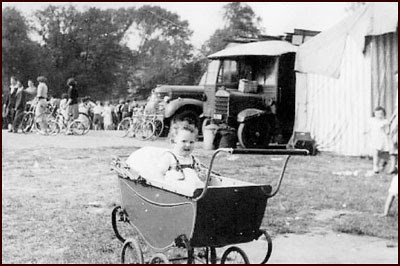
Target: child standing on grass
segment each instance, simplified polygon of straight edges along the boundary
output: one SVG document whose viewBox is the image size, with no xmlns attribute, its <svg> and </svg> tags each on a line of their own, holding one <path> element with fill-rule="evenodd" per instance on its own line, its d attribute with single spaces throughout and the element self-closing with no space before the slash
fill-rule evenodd
<svg viewBox="0 0 400 266">
<path fill-rule="evenodd" d="M 386 110 L 382 107 L 379 106 L 375 108 L 371 126 L 371 132 L 372 136 L 371 143 L 373 150 L 373 170 L 375 174 L 376 174 L 383 170 L 384 161 L 382 163 L 382 155 L 389 152 L 390 147 L 389 136 L 388 137 L 389 131 L 389 122 L 386 118 Z"/>
<path fill-rule="evenodd" d="M 170 136 L 170 140 L 173 145 L 173 148 L 162 156 L 159 166 L 160 171 L 166 180 L 176 184 L 177 186 L 196 189 L 195 188 L 204 186 L 203 182 L 199 179 L 198 175 L 200 171 L 200 165 L 197 159 L 192 155 L 197 135 L 197 130 L 194 126 L 184 122 L 178 122 L 171 127 Z"/>
</svg>

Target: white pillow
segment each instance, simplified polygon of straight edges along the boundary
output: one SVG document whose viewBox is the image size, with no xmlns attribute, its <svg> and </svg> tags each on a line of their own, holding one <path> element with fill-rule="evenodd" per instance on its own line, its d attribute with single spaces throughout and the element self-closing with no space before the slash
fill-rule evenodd
<svg viewBox="0 0 400 266">
<path fill-rule="evenodd" d="M 135 151 L 129 156 L 126 162 L 130 168 L 138 173 L 144 178 L 148 180 L 163 180 L 164 176 L 160 172 L 157 166 L 160 159 L 163 155 L 168 149 L 164 148 L 154 147 L 144 147 Z"/>
</svg>

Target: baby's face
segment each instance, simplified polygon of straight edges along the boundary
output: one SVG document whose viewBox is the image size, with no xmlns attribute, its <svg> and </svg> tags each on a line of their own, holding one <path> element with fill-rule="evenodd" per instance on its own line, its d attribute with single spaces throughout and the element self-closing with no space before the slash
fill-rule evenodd
<svg viewBox="0 0 400 266">
<path fill-rule="evenodd" d="M 190 132 L 191 131 L 183 130 L 179 130 L 179 131 L 175 138 L 175 142 L 174 151 L 177 155 L 182 156 L 189 156 L 192 152 L 194 148 L 195 140 L 195 134 Z"/>
</svg>

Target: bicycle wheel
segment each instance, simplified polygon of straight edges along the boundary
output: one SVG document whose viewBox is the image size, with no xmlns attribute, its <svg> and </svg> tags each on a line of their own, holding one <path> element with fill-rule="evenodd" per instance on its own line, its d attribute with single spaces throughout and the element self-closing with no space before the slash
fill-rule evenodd
<svg viewBox="0 0 400 266">
<path fill-rule="evenodd" d="M 91 127 L 92 123 L 90 116 L 88 114 L 81 112 L 79 112 L 79 114 L 78 121 L 79 119 L 84 126 L 85 126 L 85 130 L 83 134 L 87 134 L 89 131 Z"/>
<path fill-rule="evenodd" d="M 70 132 L 74 135 L 84 135 L 86 131 L 87 130 L 85 126 L 82 122 L 81 120 L 76 119 L 69 124 L 68 128 L 68 132 Z"/>
<path fill-rule="evenodd" d="M 51 119 L 48 123 L 48 134 L 51 135 L 56 135 L 60 133 L 60 125 L 56 122 L 58 121 L 52 120 Z"/>
<path fill-rule="evenodd" d="M 43 113 L 36 117 L 35 116 L 35 120 L 34 125 L 36 129 L 39 133 L 43 135 L 47 135 L 51 134 L 53 129 L 54 129 L 54 123 L 57 123 L 54 121 L 54 117 L 51 114 L 47 113 Z M 52 123 L 49 122 L 51 121 Z"/>
<path fill-rule="evenodd" d="M 164 129 L 164 122 L 161 120 L 156 118 L 154 121 L 155 129 L 154 136 L 158 138 L 159 137 L 160 137 Z"/>
<path fill-rule="evenodd" d="M 34 127 L 34 113 L 32 112 L 28 112 L 26 113 L 25 113 L 21 123 L 22 132 L 25 133 L 31 132 Z"/>
<path fill-rule="evenodd" d="M 66 122 L 64 117 L 63 115 L 59 113 L 56 117 L 55 120 L 57 122 L 59 126 L 60 132 L 62 132 L 66 130 L 67 128 Z"/>
<path fill-rule="evenodd" d="M 126 117 L 119 123 L 117 128 L 118 134 L 121 137 L 126 137 L 128 134 L 132 123 L 131 118 L 127 117 Z"/>
<path fill-rule="evenodd" d="M 144 121 L 144 122 L 140 124 L 137 128 L 135 132 L 135 137 L 140 140 L 147 140 L 151 138 L 154 134 L 155 130 L 155 128 L 154 124 L 150 121 Z"/>
</svg>

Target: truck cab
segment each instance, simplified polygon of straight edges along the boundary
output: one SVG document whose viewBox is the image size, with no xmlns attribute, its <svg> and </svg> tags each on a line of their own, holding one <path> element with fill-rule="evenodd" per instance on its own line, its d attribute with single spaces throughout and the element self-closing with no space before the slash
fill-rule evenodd
<svg viewBox="0 0 400 266">
<path fill-rule="evenodd" d="M 291 138 L 293 128 L 295 109 L 295 74 L 294 69 L 296 46 L 284 41 L 273 40 L 243 44 L 227 48 L 209 56 L 210 60 L 206 74 L 202 81 L 204 85 L 204 99 L 203 114 L 206 118 L 204 125 L 212 121 L 218 124 L 224 124 L 237 129 L 238 138 L 241 145 L 246 148 L 262 148 L 267 146 L 272 142 L 285 143 Z"/>
</svg>

